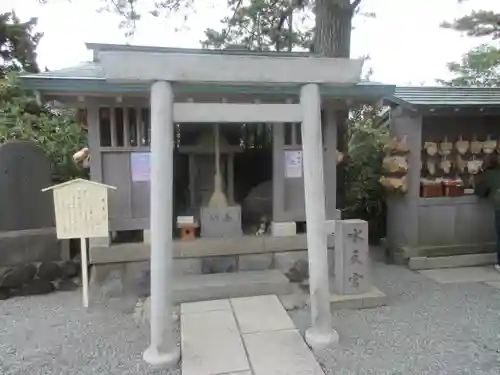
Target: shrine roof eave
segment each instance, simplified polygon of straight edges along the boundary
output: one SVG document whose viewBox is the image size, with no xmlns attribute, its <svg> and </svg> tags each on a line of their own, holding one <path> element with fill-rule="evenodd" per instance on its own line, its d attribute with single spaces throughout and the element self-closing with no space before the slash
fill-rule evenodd
<svg viewBox="0 0 500 375">
<path fill-rule="evenodd" d="M 102 96 L 118 95 L 146 96 L 150 94 L 150 83 L 146 82 L 128 83 L 121 83 L 109 82 L 104 79 L 72 78 L 42 77 L 33 75 L 21 77 L 22 86 L 26 89 L 38 91 L 44 95 L 56 95 L 60 97 L 85 96 Z M 174 94 L 181 95 L 212 94 L 229 95 L 246 95 L 259 97 L 274 96 L 290 97 L 300 95 L 300 85 L 257 85 L 204 83 L 194 84 L 174 84 Z M 370 82 L 361 82 L 355 85 L 345 86 L 321 85 L 321 96 L 326 99 L 348 99 L 358 101 L 369 101 L 376 100 L 393 95 L 396 86 Z"/>
<path fill-rule="evenodd" d="M 386 97 L 383 104 L 393 107 L 402 107 L 421 114 L 432 115 L 447 114 L 451 113 L 467 115 L 492 113 L 496 114 L 500 114 L 500 87 L 494 87 L 489 88 L 483 87 L 450 87 L 432 86 L 404 87 L 396 87 L 393 95 Z"/>
</svg>

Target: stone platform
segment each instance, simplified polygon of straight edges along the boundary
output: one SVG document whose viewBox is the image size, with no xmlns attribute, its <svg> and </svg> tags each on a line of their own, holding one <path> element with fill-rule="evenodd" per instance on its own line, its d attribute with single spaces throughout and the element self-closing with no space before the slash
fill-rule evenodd
<svg viewBox="0 0 500 375">
<path fill-rule="evenodd" d="M 185 303 L 181 305 L 181 331 L 182 375 L 226 375 L 231 374 L 250 375 L 297 374 L 324 375 L 321 368 L 283 307 L 275 295 L 217 300 L 201 302 Z"/>
<path fill-rule="evenodd" d="M 479 282 L 494 283 L 500 282 L 500 273 L 492 265 L 487 267 L 467 267 L 443 269 L 422 270 L 417 272 L 441 284 L 473 283 Z"/>
<path fill-rule="evenodd" d="M 492 265 L 496 263 L 496 253 L 478 253 L 476 254 L 469 254 L 449 256 L 431 257 L 413 257 L 408 260 L 408 267 L 413 270 L 425 270 L 432 269 L 453 268 L 466 267 L 479 266 Z"/>
<path fill-rule="evenodd" d="M 353 310 L 373 308 L 387 305 L 388 299 L 387 295 L 382 291 L 373 285 L 368 292 L 363 293 L 342 295 L 340 294 L 334 293 L 333 282 L 331 282 L 330 293 L 330 305 L 332 310 Z M 283 294 L 278 296 L 285 309 L 289 311 L 303 308 L 310 305 L 310 298 L 309 291 L 298 285 L 292 285 L 290 294 Z"/>
<path fill-rule="evenodd" d="M 286 294 L 290 292 L 291 286 L 287 278 L 279 270 L 270 270 L 266 271 L 253 271 L 233 273 L 225 273 L 206 275 L 191 275 L 173 279 L 173 299 L 175 304 L 190 302 L 253 296 L 272 294 Z"/>
</svg>

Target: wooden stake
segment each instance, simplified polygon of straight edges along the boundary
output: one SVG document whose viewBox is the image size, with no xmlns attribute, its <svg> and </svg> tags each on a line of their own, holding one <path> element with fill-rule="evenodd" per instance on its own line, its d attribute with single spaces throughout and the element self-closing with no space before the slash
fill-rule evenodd
<svg viewBox="0 0 500 375">
<path fill-rule="evenodd" d="M 88 308 L 89 304 L 89 297 L 88 290 L 89 286 L 88 275 L 88 268 L 87 249 L 87 245 L 85 237 L 80 239 L 81 245 L 81 259 L 82 275 L 83 297 L 83 303 L 84 307 Z"/>
</svg>

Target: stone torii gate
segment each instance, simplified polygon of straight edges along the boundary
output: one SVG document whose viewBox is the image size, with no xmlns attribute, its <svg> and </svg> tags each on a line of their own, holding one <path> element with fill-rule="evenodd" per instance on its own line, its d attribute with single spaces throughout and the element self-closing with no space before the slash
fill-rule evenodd
<svg viewBox="0 0 500 375">
<path fill-rule="evenodd" d="M 105 73 L 106 80 L 125 83 L 151 82 L 151 320 L 151 344 L 142 357 L 150 364 L 168 367 L 176 364 L 180 356 L 179 350 L 173 341 L 171 331 L 171 293 L 170 282 L 172 274 L 172 200 L 164 197 L 171 197 L 173 190 L 173 164 L 174 124 L 186 122 L 195 123 L 257 123 L 302 122 L 302 136 L 304 181 L 311 298 L 312 326 L 306 333 L 306 341 L 314 349 L 323 347 L 338 340 L 338 334 L 332 329 L 330 310 L 327 252 L 327 238 L 325 228 L 325 194 L 323 170 L 323 152 L 321 128 L 321 102 L 320 85 L 351 86 L 359 82 L 363 61 L 359 60 L 288 56 L 232 55 L 197 53 L 163 53 L 144 50 L 100 51 L 98 56 Z M 192 83 L 237 84 L 280 86 L 290 86 L 300 88 L 300 104 L 275 104 L 175 103 L 172 86 Z"/>
</svg>

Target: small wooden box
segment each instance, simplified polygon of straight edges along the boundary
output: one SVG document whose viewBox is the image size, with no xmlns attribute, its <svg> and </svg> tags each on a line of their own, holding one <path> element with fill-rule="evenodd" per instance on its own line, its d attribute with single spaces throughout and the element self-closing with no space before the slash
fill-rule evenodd
<svg viewBox="0 0 500 375">
<path fill-rule="evenodd" d="M 444 193 L 443 191 L 443 187 L 440 183 L 439 185 L 421 185 L 421 197 L 425 198 L 442 197 Z"/>
<path fill-rule="evenodd" d="M 192 222 L 194 223 L 178 223 L 178 227 L 180 231 L 180 240 L 183 241 L 195 241 L 196 239 L 196 230 L 199 226 L 200 225 L 196 222 Z"/>
<path fill-rule="evenodd" d="M 444 188 L 444 195 L 448 197 L 459 197 L 465 195 L 464 190 L 464 186 L 455 186 L 451 185 L 449 186 L 445 185 Z"/>
</svg>

